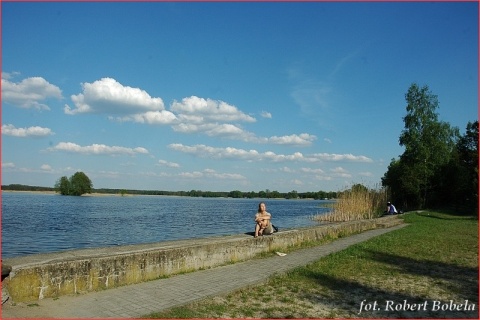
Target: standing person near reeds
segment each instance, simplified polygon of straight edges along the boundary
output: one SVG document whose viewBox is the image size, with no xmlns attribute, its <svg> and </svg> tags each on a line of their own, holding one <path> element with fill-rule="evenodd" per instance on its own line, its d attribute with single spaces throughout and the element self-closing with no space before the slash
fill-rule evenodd
<svg viewBox="0 0 480 320">
<path fill-rule="evenodd" d="M 271 221 L 271 214 L 266 211 L 266 205 L 264 202 L 260 202 L 258 208 L 258 210 L 255 216 L 255 220 L 256 224 L 255 229 L 255 238 L 259 236 L 264 236 L 262 235 L 266 234 L 268 235 L 273 233 L 273 229 Z"/>
</svg>

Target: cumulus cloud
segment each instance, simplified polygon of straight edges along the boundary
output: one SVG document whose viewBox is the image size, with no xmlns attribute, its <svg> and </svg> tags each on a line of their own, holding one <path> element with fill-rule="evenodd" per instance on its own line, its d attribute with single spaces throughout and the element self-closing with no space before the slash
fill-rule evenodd
<svg viewBox="0 0 480 320">
<path fill-rule="evenodd" d="M 271 151 L 267 151 L 262 153 L 255 150 L 247 150 L 234 148 L 230 147 L 222 148 L 207 146 L 202 144 L 200 145 L 188 146 L 181 144 L 170 144 L 169 148 L 176 151 L 200 157 L 216 159 L 228 159 L 248 161 L 262 161 L 281 162 L 294 161 L 312 163 L 325 160 L 332 161 L 357 161 L 370 162 L 372 159 L 362 156 L 327 154 L 322 154 L 304 155 L 300 152 L 296 152 L 292 154 L 277 154 Z"/>
<path fill-rule="evenodd" d="M 261 114 L 262 117 L 265 118 L 272 118 L 272 114 L 270 112 L 262 111 Z"/>
<path fill-rule="evenodd" d="M 274 136 L 269 138 L 268 141 L 274 144 L 285 145 L 295 145 L 293 146 L 310 145 L 315 139 L 316 141 L 316 136 L 305 133 L 303 133 L 299 135 L 294 134 L 286 136 Z"/>
<path fill-rule="evenodd" d="M 77 144 L 70 142 L 61 142 L 55 146 L 47 149 L 50 151 L 61 151 L 89 155 L 126 155 L 145 154 L 149 153 L 147 149 L 141 147 L 131 148 L 116 146 L 109 146 L 102 144 L 95 144 L 88 146 L 81 146 Z"/>
<path fill-rule="evenodd" d="M 322 153 L 318 153 L 313 155 L 313 157 L 326 161 L 339 161 L 360 162 L 367 162 L 369 163 L 374 161 L 372 159 L 365 156 L 357 156 L 350 154 L 332 154 Z"/>
<path fill-rule="evenodd" d="M 256 122 L 256 119 L 244 113 L 234 106 L 222 101 L 201 98 L 196 96 L 185 98 L 180 102 L 174 101 L 171 106 L 170 110 L 176 114 L 178 121 L 171 125 L 174 131 L 188 134 L 201 133 L 213 137 L 221 137 L 246 141 L 257 142 L 258 140 L 253 133 L 244 130 L 238 123 L 251 123 Z"/>
<path fill-rule="evenodd" d="M 232 124 L 206 123 L 199 124 L 191 123 L 181 123 L 172 127 L 176 132 L 189 133 L 203 133 L 209 136 L 216 136 L 231 137 L 246 136 L 249 134 L 239 127 Z"/>
<path fill-rule="evenodd" d="M 2 72 L 1 89 L 2 101 L 22 108 L 32 108 L 42 110 L 51 110 L 44 101 L 50 98 L 62 99 L 62 92 L 58 87 L 50 83 L 41 77 L 32 77 L 24 79 L 17 83 L 10 81 L 12 74 Z"/>
<path fill-rule="evenodd" d="M 195 96 L 190 96 L 192 97 L 185 98 L 180 102 L 174 101 L 171 106 L 170 110 L 178 114 L 181 121 L 189 122 L 193 119 L 201 120 L 208 122 L 215 121 L 223 123 L 228 122 L 255 122 L 256 119 L 242 112 L 236 107 L 225 102 L 210 99 L 206 99 Z"/>
<path fill-rule="evenodd" d="M 305 173 L 324 174 L 323 173 L 325 172 L 322 169 L 318 168 L 314 169 L 310 168 L 301 168 L 300 170 Z"/>
<path fill-rule="evenodd" d="M 53 171 L 52 167 L 51 166 L 47 164 L 42 164 L 44 165 L 41 165 L 40 169 L 44 171 Z"/>
<path fill-rule="evenodd" d="M 295 185 L 300 186 L 304 185 L 304 184 L 301 180 L 297 179 L 293 179 L 292 181 L 291 179 L 291 183 Z"/>
<path fill-rule="evenodd" d="M 295 134 L 283 136 L 261 137 L 256 136 L 254 133 L 244 130 L 238 123 L 242 122 L 251 123 L 256 122 L 256 119 L 242 112 L 236 107 L 225 102 L 202 98 L 195 96 L 185 98 L 180 102 L 175 101 L 169 109 L 176 114 L 179 123 L 173 124 L 172 128 L 177 132 L 188 133 L 202 133 L 214 137 L 223 137 L 255 143 L 268 143 L 282 145 L 290 145 L 294 146 L 309 145 L 317 138 L 313 135 L 303 133 L 299 135 Z M 267 112 L 261 112 L 263 117 L 271 118 L 271 114 Z"/>
<path fill-rule="evenodd" d="M 11 168 L 9 169 L 15 168 L 15 164 L 11 162 L 6 162 L 5 164 L 3 161 L 1 167 L 4 168 Z"/>
<path fill-rule="evenodd" d="M 171 162 L 169 162 L 165 160 L 158 160 L 158 165 L 163 166 L 169 167 L 172 168 L 178 168 L 181 166 L 177 163 Z"/>
<path fill-rule="evenodd" d="M 122 117 L 113 117 L 111 116 L 108 118 L 122 122 L 130 121 L 138 123 L 156 125 L 166 125 L 174 123 L 177 119 L 175 115 L 171 112 L 164 110 L 159 111 L 150 111 L 143 113 L 139 114 L 135 114 Z"/>
<path fill-rule="evenodd" d="M 114 79 L 106 77 L 91 83 L 82 83 L 83 92 L 79 94 L 70 96 L 74 104 L 74 109 L 67 105 L 64 109 L 65 113 L 72 115 L 84 113 L 98 113 L 127 115 L 144 113 L 150 111 L 159 111 L 164 110 L 164 104 L 162 98 L 153 98 L 145 91 L 141 89 L 123 85 Z"/>
<path fill-rule="evenodd" d="M 45 128 L 37 126 L 34 126 L 26 128 L 17 128 L 13 125 L 11 124 L 4 124 L 6 125 L 2 125 L 1 130 L 2 130 L 2 134 L 10 136 L 19 137 L 43 137 L 51 135 L 55 134 L 49 128 Z"/>
<path fill-rule="evenodd" d="M 352 176 L 348 171 L 341 167 L 337 167 L 329 170 L 334 174 L 334 176 L 338 177 L 347 178 L 351 178 Z"/>
<path fill-rule="evenodd" d="M 241 111 L 235 106 L 223 101 L 195 96 L 191 96 L 172 103 L 169 110 L 166 110 L 162 99 L 152 97 L 144 90 L 123 85 L 111 78 L 103 78 L 92 83 L 82 83 L 82 93 L 70 96 L 75 106 L 73 108 L 66 104 L 64 113 L 71 115 L 90 113 L 106 114 L 110 120 L 122 122 L 133 122 L 151 125 L 170 125 L 174 131 L 187 134 L 204 134 L 208 136 L 232 139 L 253 143 L 298 146 L 303 146 L 312 144 L 316 137 L 306 133 L 281 136 L 261 137 L 242 128 L 241 123 L 253 123 L 257 121 L 255 118 Z M 272 118 L 271 113 L 263 111 L 260 116 L 267 118 Z"/>
<path fill-rule="evenodd" d="M 219 173 L 212 169 L 206 169 L 202 171 L 187 172 L 183 172 L 178 175 L 183 178 L 194 179 L 211 178 L 229 180 L 242 180 L 246 179 L 246 177 L 240 174 L 233 173 Z"/>
</svg>

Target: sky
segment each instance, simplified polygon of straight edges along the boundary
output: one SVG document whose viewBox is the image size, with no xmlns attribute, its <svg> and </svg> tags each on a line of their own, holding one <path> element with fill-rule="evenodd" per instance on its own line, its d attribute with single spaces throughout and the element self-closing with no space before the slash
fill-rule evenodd
<svg viewBox="0 0 480 320">
<path fill-rule="evenodd" d="M 175 191 L 277 191 L 281 192 L 340 191 L 358 183 L 378 189 L 391 160 L 400 156 L 404 149 L 397 141 L 404 127 L 403 118 L 406 114 L 405 95 L 411 84 L 426 85 L 439 99 L 439 119 L 459 128 L 463 135 L 468 122 L 478 120 L 478 2 L 472 2 L 243 2 L 128 2 L 44 2 L 1 2 L 2 28 L 1 137 L 2 185 L 19 184 L 52 187 L 58 179 L 82 171 L 91 179 L 94 188 L 104 188 Z"/>
</svg>

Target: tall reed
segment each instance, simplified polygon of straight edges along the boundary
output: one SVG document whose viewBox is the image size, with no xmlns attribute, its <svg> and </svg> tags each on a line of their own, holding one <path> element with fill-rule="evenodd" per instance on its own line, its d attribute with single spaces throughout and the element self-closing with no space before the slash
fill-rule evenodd
<svg viewBox="0 0 480 320">
<path fill-rule="evenodd" d="M 328 213 L 314 216 L 313 219 L 317 221 L 324 221 L 335 222 L 356 220 L 371 219 L 376 218 L 382 215 L 386 207 L 387 199 L 387 191 L 384 189 L 369 189 L 363 186 L 359 187 L 358 186 L 340 193 L 338 199 L 332 206 L 332 210 Z"/>
</svg>

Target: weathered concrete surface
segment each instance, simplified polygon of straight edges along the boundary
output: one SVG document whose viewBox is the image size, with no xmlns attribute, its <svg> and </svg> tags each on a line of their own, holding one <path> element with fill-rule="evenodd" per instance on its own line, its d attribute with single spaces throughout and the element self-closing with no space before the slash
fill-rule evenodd
<svg viewBox="0 0 480 320">
<path fill-rule="evenodd" d="M 331 224 L 282 231 L 273 235 L 256 238 L 246 234 L 198 239 L 171 241 L 149 244 L 76 250 L 57 253 L 32 255 L 2 260 L 4 264 L 12 266 L 10 274 L 2 283 L 7 289 L 12 300 L 16 302 L 26 302 L 51 297 L 102 290 L 142 282 L 180 273 L 198 270 L 249 259 L 260 253 L 280 250 L 306 242 L 320 240 L 326 237 L 336 238 L 376 228 L 390 227 L 403 222 L 396 216 L 387 216 L 382 218 Z"/>
</svg>

